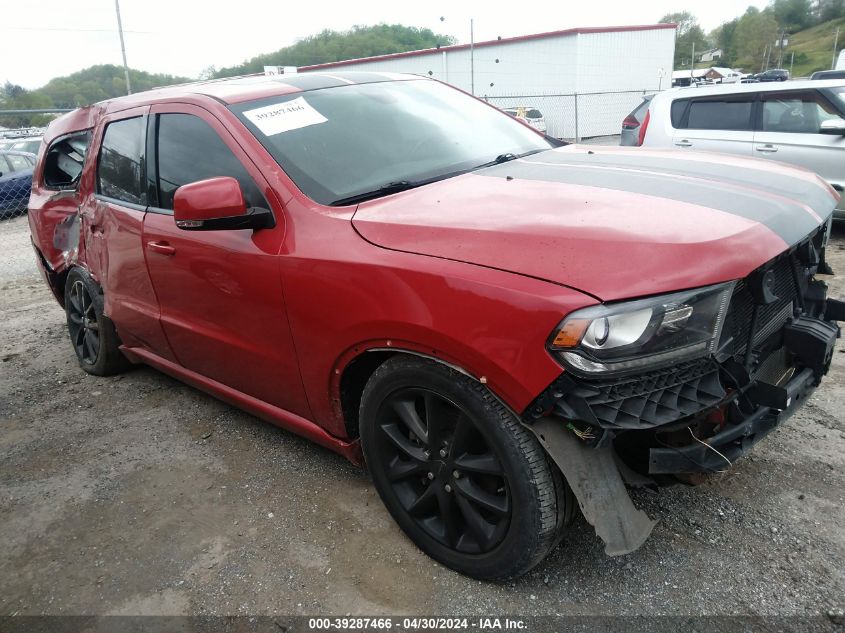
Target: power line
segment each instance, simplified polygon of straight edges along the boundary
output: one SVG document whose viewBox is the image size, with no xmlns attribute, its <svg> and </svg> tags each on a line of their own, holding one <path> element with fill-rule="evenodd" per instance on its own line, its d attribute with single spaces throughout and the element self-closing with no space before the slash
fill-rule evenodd
<svg viewBox="0 0 845 633">
<path fill-rule="evenodd" d="M 78 28 L 56 27 L 0 27 L 0 31 L 50 31 L 73 32 L 96 32 L 113 33 L 117 31 L 114 28 L 108 29 L 88 29 Z M 150 31 L 146 31 L 124 30 L 124 33 L 143 34 L 150 34 Z"/>
</svg>

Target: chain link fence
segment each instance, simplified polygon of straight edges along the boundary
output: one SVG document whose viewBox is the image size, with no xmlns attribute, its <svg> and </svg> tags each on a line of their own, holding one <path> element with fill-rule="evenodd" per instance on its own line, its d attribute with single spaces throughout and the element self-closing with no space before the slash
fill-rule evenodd
<svg viewBox="0 0 845 633">
<path fill-rule="evenodd" d="M 13 133 L 0 136 L 0 213 L 0 282 L 20 277 L 24 277 L 37 274 L 34 254 L 30 244 L 28 223 L 26 216 L 32 182 L 32 174 L 36 156 L 30 152 L 9 148 L 26 135 Z"/>
<path fill-rule="evenodd" d="M 539 110 L 543 115 L 549 135 L 560 139 L 579 142 L 584 139 L 620 134 L 622 121 L 642 100 L 643 96 L 654 92 L 654 90 L 638 90 L 563 94 L 539 94 L 517 95 L 485 96 L 485 100 L 501 109 L 523 107 Z"/>
</svg>

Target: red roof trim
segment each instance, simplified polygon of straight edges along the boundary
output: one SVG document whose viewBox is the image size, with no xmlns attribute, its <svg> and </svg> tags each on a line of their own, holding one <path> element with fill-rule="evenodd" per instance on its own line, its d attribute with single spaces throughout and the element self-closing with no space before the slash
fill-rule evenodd
<svg viewBox="0 0 845 633">
<path fill-rule="evenodd" d="M 661 24 L 606 27 L 582 27 L 486 41 L 474 43 L 474 48 L 480 48 L 495 45 L 506 44 L 571 35 L 638 31 L 668 29 L 674 29 L 678 26 L 673 23 L 662 23 Z M 359 63 L 418 56 L 451 51 L 466 50 L 470 48 L 470 44 L 459 44 L 438 48 L 424 49 L 363 58 L 352 59 L 300 67 L 302 71 L 318 70 Z"/>
</svg>

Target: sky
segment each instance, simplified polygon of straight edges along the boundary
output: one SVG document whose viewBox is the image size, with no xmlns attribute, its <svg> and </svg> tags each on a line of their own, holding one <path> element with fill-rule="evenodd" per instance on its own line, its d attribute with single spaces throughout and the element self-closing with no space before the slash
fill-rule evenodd
<svg viewBox="0 0 845 633">
<path fill-rule="evenodd" d="M 324 0 L 315 4 L 261 0 L 239 0 L 231 6 L 217 0 L 119 0 L 129 67 L 195 78 L 207 66 L 227 67 L 262 53 L 272 52 L 326 28 L 342 30 L 357 24 L 397 23 L 426 28 L 456 37 L 461 44 L 470 40 L 470 20 L 474 20 L 475 41 L 587 26 L 611 26 L 654 23 L 667 13 L 684 10 L 692 12 L 706 31 L 744 12 L 749 5 L 764 7 L 766 0 L 627 0 L 575 2 L 556 0 L 534 0 L 520 4 L 482 0 L 424 0 L 420 2 L 396 0 Z M 0 83 L 10 81 L 32 90 L 52 79 L 95 64 L 122 64 L 114 0 L 30 0 L 23 2 L 4 2 L 0 24 Z"/>
</svg>

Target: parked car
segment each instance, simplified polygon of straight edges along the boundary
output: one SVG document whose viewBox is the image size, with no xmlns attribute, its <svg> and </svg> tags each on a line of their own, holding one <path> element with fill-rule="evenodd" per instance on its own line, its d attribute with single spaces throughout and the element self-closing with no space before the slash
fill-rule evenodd
<svg viewBox="0 0 845 633">
<path fill-rule="evenodd" d="M 682 89 L 665 91 L 655 96 L 649 104 L 647 131 L 640 131 L 639 140 L 644 147 L 668 147 L 719 152 L 758 157 L 804 167 L 819 174 L 841 194 L 845 183 L 845 82 L 841 80 L 792 81 L 786 86 L 769 83 L 722 86 L 696 90 Z M 836 210 L 837 219 L 845 219 L 845 197 Z"/>
<path fill-rule="evenodd" d="M 530 106 L 518 106 L 510 108 L 503 108 L 504 112 L 516 118 L 523 120 L 531 126 L 541 132 L 546 133 L 547 127 L 544 117 L 541 111 L 534 107 Z"/>
<path fill-rule="evenodd" d="M 654 95 L 644 95 L 641 102 L 623 121 L 620 141 L 620 145 L 625 146 L 638 146 L 642 144 L 641 133 L 644 134 L 648 124 L 647 118 L 649 104 Z"/>
<path fill-rule="evenodd" d="M 845 79 L 845 69 L 840 70 L 833 70 L 817 71 L 813 73 L 810 77 L 811 80 L 834 79 Z"/>
<path fill-rule="evenodd" d="M 654 522 L 629 499 L 622 476 L 656 484 L 727 468 L 805 402 L 828 370 L 845 304 L 825 297 L 827 287 L 813 276 L 823 263 L 836 195 L 818 176 L 786 166 L 710 155 L 557 144 L 491 106 L 436 80 L 408 75 L 333 72 L 201 82 L 122 97 L 76 111 L 51 122 L 35 173 L 29 220 L 41 272 L 66 313 L 71 343 L 82 369 L 97 376 L 119 372 L 129 362 L 145 363 L 367 466 L 387 510 L 417 546 L 444 565 L 477 578 L 516 577 L 538 564 L 559 541 L 579 504 L 612 556 L 633 551 L 648 537 Z"/>
<path fill-rule="evenodd" d="M 27 137 L 29 138 L 15 139 L 8 148 L 15 151 L 25 152 L 33 154 L 37 154 L 41 144 L 41 137 Z"/>
<path fill-rule="evenodd" d="M 755 79 L 760 82 L 781 82 L 789 80 L 790 75 L 788 70 L 782 69 L 770 69 L 754 75 Z"/>
<path fill-rule="evenodd" d="M 5 219 L 26 210 L 30 194 L 35 156 L 29 153 L 14 151 L 0 150 L 0 219 Z"/>
</svg>

